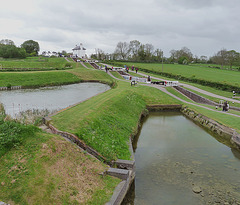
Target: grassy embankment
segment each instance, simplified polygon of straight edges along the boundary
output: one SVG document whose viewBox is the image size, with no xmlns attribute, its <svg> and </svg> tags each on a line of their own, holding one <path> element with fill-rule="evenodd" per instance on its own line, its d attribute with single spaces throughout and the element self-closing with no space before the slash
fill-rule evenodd
<svg viewBox="0 0 240 205">
<path fill-rule="evenodd" d="M 130 155 L 128 147 L 129 137 L 137 131 L 139 121 L 139 117 L 146 107 L 146 105 L 165 104 L 179 104 L 181 103 L 157 89 L 144 86 L 130 86 L 130 83 L 126 82 L 117 82 L 116 87 L 100 95 L 94 97 L 78 105 L 52 117 L 54 126 L 61 130 L 67 131 L 76 134 L 77 136 L 110 160 L 119 158 L 122 159 L 130 159 Z M 100 71 L 100 72 L 104 73 L 106 72 Z"/>
<path fill-rule="evenodd" d="M 17 123 L 9 121 L 1 121 L 0 126 L 0 148 L 1 152 L 0 157 L 0 200 L 13 204 L 31 204 L 35 203 L 44 204 L 80 204 L 105 204 L 110 198 L 114 189 L 120 180 L 112 177 L 102 177 L 98 174 L 106 169 L 106 165 L 90 157 L 72 144 L 62 139 L 61 137 L 44 133 L 40 131 L 34 126 L 27 126 Z M 76 80 L 84 80 L 66 71 L 54 71 L 42 72 L 37 71 L 35 72 L 22 72 L 0 73 L 1 85 L 6 87 L 8 83 L 18 85 L 22 85 L 26 87 L 32 87 L 59 84 L 73 83 Z M 100 79 L 106 83 L 111 83 L 111 80 L 103 73 L 88 73 L 86 80 L 95 80 Z M 1 114 L 1 118 L 5 118 L 3 114 Z M 15 143 L 11 147 L 11 141 Z M 15 141 L 21 139 L 20 141 Z"/>
<path fill-rule="evenodd" d="M 140 114 L 144 110 L 146 105 L 163 104 L 180 104 L 180 102 L 156 89 L 139 85 L 131 87 L 129 83 L 123 82 L 115 82 L 105 72 L 94 70 L 86 69 L 78 64 L 78 68 L 72 69 L 68 71 L 63 71 L 76 75 L 78 79 L 95 81 L 96 80 L 115 85 L 114 89 L 108 91 L 92 98 L 53 117 L 53 124 L 63 131 L 70 131 L 86 141 L 90 145 L 109 159 L 109 160 L 117 158 L 129 159 L 130 155 L 127 144 L 130 135 L 136 132 Z M 34 156 L 28 153 L 28 147 L 32 145 L 37 158 L 31 157 L 30 162 L 37 162 L 29 170 L 28 176 L 22 175 L 22 182 L 29 182 L 30 186 L 25 187 L 24 183 L 20 183 L 19 187 L 14 187 L 15 181 L 12 186 L 11 176 L 9 177 L 10 170 L 16 166 L 21 167 L 21 158 L 18 159 L 19 153 L 17 153 L 18 149 L 12 149 L 1 158 L 0 166 L 6 167 L 5 172 L 1 173 L 1 179 L 8 180 L 8 184 L 7 189 L 10 193 L 17 192 L 17 198 L 7 196 L 4 198 L 0 198 L 9 201 L 25 200 L 18 195 L 20 195 L 18 191 L 27 193 L 27 198 L 41 195 L 42 201 L 47 197 L 52 201 L 55 197 L 54 193 L 58 191 L 63 187 L 67 190 L 67 196 L 60 199 L 63 201 L 67 198 L 68 200 L 73 202 L 83 195 L 78 192 L 69 190 L 70 185 L 66 182 L 59 179 L 64 175 L 59 173 L 67 173 L 65 176 L 75 179 L 76 175 L 72 171 L 76 167 L 76 163 L 72 166 L 63 163 L 62 170 L 58 171 L 56 168 L 52 175 L 46 175 L 49 166 L 48 161 L 52 166 L 56 159 L 61 161 L 63 157 L 70 156 L 69 147 L 62 151 L 60 145 L 56 142 L 51 142 L 50 135 L 40 133 L 37 139 L 38 146 L 31 142 L 19 150 L 25 150 L 23 156 Z M 219 113 L 219 114 L 192 106 L 191 108 L 206 115 L 209 117 L 221 122 L 231 127 L 232 124 L 240 130 L 237 120 Z M 102 179 L 108 181 L 103 186 L 104 191 L 97 191 L 97 189 L 90 189 L 82 193 L 91 193 L 90 197 L 95 200 L 95 204 L 101 204 L 100 200 L 94 197 L 100 193 L 101 198 L 106 198 L 107 193 L 111 193 L 115 185 L 111 185 L 111 182 L 116 183 L 118 182 L 110 178 L 110 180 Z M 86 182 L 87 179 L 87 188 L 96 180 L 92 179 L 89 183 L 86 173 L 86 169 L 81 167 L 90 165 L 96 168 L 97 165 L 90 161 L 82 164 L 82 156 L 77 159 L 66 158 L 66 162 L 75 162 L 81 166 L 76 168 Z M 51 155 L 56 149 L 60 150 L 54 159 Z M 39 164 L 44 167 L 40 173 L 36 173 Z M 47 137 L 46 143 L 42 143 L 39 137 Z M 38 186 L 39 184 L 43 186 L 38 188 L 39 192 L 31 187 Z M 39 178 L 34 178 L 28 177 L 35 173 Z M 47 195 L 51 187 L 55 188 L 51 194 Z M 43 157 L 45 153 L 50 155 Z M 53 162 L 48 160 L 53 158 Z M 21 174 L 25 172 L 19 170 Z M 45 150 L 46 146 L 50 149 Z M 41 75 L 42 71 L 37 73 Z M 36 181 L 37 184 L 32 185 Z M 75 156 L 76 151 L 73 151 Z M 77 194 L 76 198 L 73 197 Z M 37 160 L 31 160 L 32 158 Z M 4 164 L 5 162 L 10 164 Z"/>
<path fill-rule="evenodd" d="M 120 180 L 108 176 L 102 177 L 98 174 L 108 168 L 102 163 L 91 157 L 83 152 L 78 148 L 60 137 L 44 133 L 37 129 L 36 127 L 23 125 L 18 123 L 9 121 L 4 123 L 1 119 L 0 126 L 1 133 L 0 144 L 0 200 L 4 201 L 11 204 L 96 204 L 103 204 L 107 202 L 111 196 L 114 189 Z"/>
<path fill-rule="evenodd" d="M 219 103 L 220 100 L 224 100 L 223 99 L 219 98 L 217 98 L 201 93 L 196 91 L 189 88 L 184 87 L 185 89 L 197 94 L 214 102 Z M 230 106 L 240 107 L 240 100 L 239 103 L 234 103 L 231 101 L 229 102 Z"/>
<path fill-rule="evenodd" d="M 134 63 L 134 66 L 140 68 L 140 70 L 152 73 L 160 74 L 164 76 L 174 78 L 180 80 L 184 80 L 190 82 L 206 85 L 220 89 L 225 90 L 232 91 L 232 89 L 240 89 L 240 84 L 239 80 L 240 76 L 240 72 L 236 71 L 227 70 L 223 70 L 212 68 L 196 66 L 188 65 L 168 64 L 164 64 L 163 73 L 162 70 L 162 66 L 161 64 L 153 63 L 136 63 L 116 62 L 111 62 L 121 66 L 125 65 L 132 66 Z"/>
<path fill-rule="evenodd" d="M 53 122 L 55 126 L 61 130 L 72 132 L 91 146 L 109 159 L 113 159 L 117 158 L 128 159 L 130 155 L 126 155 L 128 138 L 137 128 L 138 118 L 143 108 L 148 104 L 180 104 L 180 103 L 158 90 L 142 86 L 131 87 L 128 83 L 122 82 L 118 82 L 118 86 L 114 89 L 110 90 L 103 94 L 95 97 L 79 105 L 53 117 Z M 232 126 L 238 130 L 240 130 L 238 124 L 233 122 L 239 121 L 238 117 L 227 116 L 221 113 L 215 116 L 215 113 L 210 111 L 203 112 L 209 117 L 214 119 L 217 121 L 230 127 Z M 201 109 L 192 106 L 196 111 Z M 131 121 L 131 119 L 135 119 L 135 121 Z M 125 135 L 125 139 L 121 137 Z M 118 77 L 117 73 L 115 77 Z M 123 127 L 118 125 L 124 125 Z"/>
<path fill-rule="evenodd" d="M 6 59 L 0 58 L 0 68 L 3 68 L 8 70 L 15 69 L 22 70 L 31 69 L 36 70 L 34 69 L 41 70 L 52 70 L 57 69 L 55 70 L 66 69 L 67 64 L 68 65 L 75 66 L 75 63 L 73 62 L 68 62 L 63 58 L 56 58 L 38 57 L 29 57 L 25 59 Z"/>
<path fill-rule="evenodd" d="M 186 83 L 185 81 L 179 80 L 177 80 L 181 83 L 185 83 L 201 89 L 204 90 L 208 91 L 208 92 L 216 94 L 222 96 L 230 98 L 232 98 L 233 94 L 232 92 L 220 90 L 216 88 L 202 85 L 195 83 L 188 82 Z M 150 75 L 151 77 L 162 78 L 160 79 L 175 81 L 176 79 L 163 76 L 159 74 L 154 74 L 152 73 L 150 74 L 146 72 L 142 71 L 140 72 L 146 75 Z M 130 74 L 136 76 L 138 77 L 141 77 L 141 75 L 133 73 Z M 236 96 L 240 97 L 240 93 L 236 95 Z"/>
<path fill-rule="evenodd" d="M 36 87 L 49 86 L 69 84 L 87 81 L 96 81 L 104 83 L 111 85 L 113 85 L 113 81 L 110 76 L 104 74 L 103 72 L 95 70 L 96 71 L 92 70 L 83 69 L 83 68 L 79 63 L 75 63 L 74 68 L 72 69 L 61 71 L 46 71 L 12 72 L 0 72 L 0 86 L 5 87 L 10 85 L 13 86 L 17 86 L 21 85 L 24 88 L 32 88 Z M 62 60 L 61 58 L 57 58 L 57 59 Z"/>
<path fill-rule="evenodd" d="M 195 106 L 192 106 L 187 104 L 185 105 L 200 113 L 203 112 L 206 116 L 215 120 L 222 124 L 226 125 L 226 126 L 234 128 L 239 132 L 240 132 L 240 123 L 239 118 L 232 116 L 227 116 L 223 114 L 214 112 L 214 111 L 205 110 L 204 108 L 200 108 Z M 189 83 L 189 82 L 186 84 L 190 84 L 199 88 L 216 94 L 225 96 L 226 97 L 232 97 L 232 92 L 230 92 L 219 90 L 215 88 L 210 87 L 201 85 L 194 83 Z M 189 102 L 194 102 L 192 101 L 176 91 L 170 89 L 169 91 L 182 99 L 183 99 Z M 218 99 L 207 96 L 196 92 L 198 94 L 202 95 L 202 96 L 212 100 L 220 102 L 218 100 Z M 166 79 L 165 77 L 155 74 L 151 74 L 151 76 L 157 77 L 161 78 Z M 215 106 L 205 106 L 210 108 L 215 111 Z M 230 111 L 231 113 L 240 115 L 239 114 L 239 112 L 235 111 Z M 154 66 L 156 66 L 156 64 L 148 64 L 149 67 Z M 137 68 L 138 64 L 137 63 L 133 63 Z M 220 72 L 224 70 L 214 69 Z M 149 74 L 150 73 L 142 72 L 141 70 L 141 73 Z M 232 71 L 234 75 L 237 72 L 233 71 Z M 217 75 L 214 79 L 218 80 Z M 238 106 L 238 103 L 237 105 L 236 102 L 234 106 Z M 167 78 L 167 79 L 171 80 L 175 79 Z M 139 76 L 140 75 L 136 74 L 133 75 Z M 161 68 L 160 64 L 158 68 Z M 207 68 L 209 69 L 213 69 L 213 68 Z M 228 72 L 232 72 L 230 71 L 225 71 Z"/>
</svg>

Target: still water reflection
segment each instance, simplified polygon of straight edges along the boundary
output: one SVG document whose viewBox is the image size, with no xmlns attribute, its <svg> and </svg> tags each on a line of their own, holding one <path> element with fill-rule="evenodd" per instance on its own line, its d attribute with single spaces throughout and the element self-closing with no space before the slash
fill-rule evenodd
<svg viewBox="0 0 240 205">
<path fill-rule="evenodd" d="M 180 114 L 172 112 L 166 113 L 151 113 L 144 123 L 140 133 L 134 144 L 136 164 L 136 179 L 130 191 L 123 204 L 134 204 L 139 205 L 144 204 L 169 205 L 176 204 L 180 205 L 193 204 L 229 204 L 240 203 L 240 155 L 238 151 L 230 148 L 219 142 L 212 136 L 204 130 Z M 201 193 L 195 193 L 196 190 Z"/>
<path fill-rule="evenodd" d="M 75 84 L 62 86 L 48 87 L 36 89 L 29 89 L 6 91 L 0 91 L 0 102 L 3 103 L 6 113 L 14 117 L 20 112 L 25 111 L 29 109 L 32 110 L 36 109 L 40 110 L 47 109 L 50 111 L 60 110 L 74 104 L 100 93 L 110 89 L 108 85 L 97 83 L 82 83 L 78 84 Z"/>
</svg>

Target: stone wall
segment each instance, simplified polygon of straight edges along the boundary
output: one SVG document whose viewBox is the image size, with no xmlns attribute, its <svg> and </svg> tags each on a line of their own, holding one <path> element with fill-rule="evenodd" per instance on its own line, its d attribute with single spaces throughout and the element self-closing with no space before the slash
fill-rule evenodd
<svg viewBox="0 0 240 205">
<path fill-rule="evenodd" d="M 200 125 L 221 137 L 229 141 L 235 148 L 240 149 L 240 134 L 236 132 L 237 131 L 233 129 L 226 126 L 222 125 L 215 121 L 192 110 L 186 107 L 183 107 L 181 110 L 182 113 L 186 116 L 192 120 L 196 123 Z"/>
<path fill-rule="evenodd" d="M 219 104 L 217 103 L 216 103 L 201 96 L 194 93 L 183 88 L 179 86 L 175 86 L 174 88 L 180 92 L 185 95 L 189 98 L 198 103 L 206 104 L 215 106 Z"/>
<path fill-rule="evenodd" d="M 219 106 L 219 104 L 203 97 L 194 93 L 183 88 L 184 87 L 175 86 L 174 88 L 189 98 L 198 103 L 206 104 L 215 106 Z M 230 109 L 238 111 L 240 111 L 240 108 L 238 107 L 230 106 Z"/>
<path fill-rule="evenodd" d="M 20 86 L 12 86 L 10 87 L 0 87 L 0 90 L 13 90 L 22 89 L 22 87 Z"/>
</svg>

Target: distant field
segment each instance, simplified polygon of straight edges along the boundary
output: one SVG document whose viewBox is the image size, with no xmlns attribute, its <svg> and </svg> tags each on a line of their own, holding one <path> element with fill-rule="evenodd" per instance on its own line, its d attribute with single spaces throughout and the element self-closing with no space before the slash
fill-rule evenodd
<svg viewBox="0 0 240 205">
<path fill-rule="evenodd" d="M 203 67 L 195 65 L 194 66 L 190 65 L 169 64 L 164 64 L 163 68 L 163 72 L 167 73 L 171 73 L 177 75 L 181 75 L 189 78 L 193 78 L 206 80 L 214 82 L 226 83 L 227 84 L 240 87 L 240 72 L 238 71 L 222 70 L 213 68 Z M 134 65 L 136 67 L 142 68 L 146 69 L 150 71 L 155 71 L 162 72 L 162 66 L 161 64 L 149 63 L 124 63 L 123 61 L 122 65 L 126 64 L 126 65 L 130 66 Z"/>
<path fill-rule="evenodd" d="M 0 73 L 0 86 L 5 87 L 9 85 L 13 86 L 32 87 L 49 86 L 65 84 L 69 84 L 74 83 L 81 82 L 81 79 L 75 75 L 67 72 L 65 71 L 36 71 L 34 72 L 4 72 Z"/>
<path fill-rule="evenodd" d="M 65 67 L 65 64 L 68 62 L 63 58 L 56 58 L 38 57 L 29 57 L 25 59 L 6 59 L 0 58 L 0 70 L 1 68 L 12 69 L 17 68 L 21 68 L 36 69 L 34 68 L 43 69 L 60 69 Z"/>
<path fill-rule="evenodd" d="M 192 64 L 193 66 L 206 67 L 220 69 L 221 67 L 221 65 L 211 64 Z M 223 69 L 228 69 L 226 70 L 230 69 L 230 66 L 229 65 L 223 65 Z M 239 66 L 232 66 L 233 71 L 234 70 L 238 70 L 239 68 Z"/>
</svg>

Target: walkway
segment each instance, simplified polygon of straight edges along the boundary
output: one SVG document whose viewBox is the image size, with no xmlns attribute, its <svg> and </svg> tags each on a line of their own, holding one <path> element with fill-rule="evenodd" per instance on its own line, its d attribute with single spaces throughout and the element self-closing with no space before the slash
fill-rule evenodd
<svg viewBox="0 0 240 205">
<path fill-rule="evenodd" d="M 213 97 L 218 98 L 229 101 L 237 103 L 240 103 L 240 100 L 235 99 L 231 98 L 229 98 L 215 94 L 209 92 L 193 86 L 191 85 L 190 85 L 183 83 L 179 83 L 180 86 L 184 86 L 185 87 L 196 91 L 203 94 Z M 156 77 L 152 77 L 151 75 L 151 78 L 157 80 L 161 81 L 165 81 L 165 79 L 158 78 Z M 148 75 L 138 72 L 138 74 L 143 76 L 145 77 L 149 76 Z M 130 72 L 132 72 L 131 70 Z"/>
<path fill-rule="evenodd" d="M 165 93 L 182 102 L 186 104 L 188 104 L 203 108 L 211 111 L 220 113 L 236 117 L 240 118 L 240 115 L 230 113 L 212 109 L 208 107 L 190 102 L 184 100 L 167 91 L 164 86 L 153 84 L 142 84 L 140 85 L 152 87 L 156 88 Z M 118 80 L 127 82 L 131 83 L 129 82 L 131 81 L 122 79 L 116 78 L 116 77 L 112 75 L 110 71 L 106 72 L 113 78 Z M 150 77 L 157 80 L 165 81 L 164 80 L 164 79 L 157 78 L 155 77 Z M 141 73 L 137 73 L 145 77 L 148 75 L 146 75 Z M 186 84 L 180 84 L 183 85 L 188 85 Z M 191 87 L 195 88 L 194 86 Z M 222 96 L 219 97 L 222 98 Z M 228 99 L 230 98 L 225 98 Z M 197 87 L 196 89 L 198 89 Z M 204 91 L 203 89 L 202 91 Z M 211 92 L 210 94 L 212 94 Z"/>
</svg>

